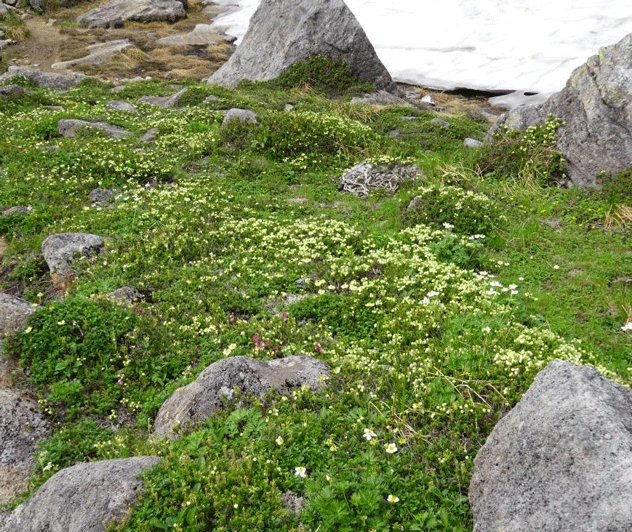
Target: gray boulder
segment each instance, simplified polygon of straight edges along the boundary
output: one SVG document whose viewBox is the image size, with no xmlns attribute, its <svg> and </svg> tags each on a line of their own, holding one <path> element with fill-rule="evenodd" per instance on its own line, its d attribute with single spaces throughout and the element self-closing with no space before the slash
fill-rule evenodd
<svg viewBox="0 0 632 532">
<path fill-rule="evenodd" d="M 306 356 L 294 356 L 268 361 L 264 361 L 241 356 L 216 361 L 205 369 L 194 382 L 177 390 L 162 405 L 157 415 L 154 425 L 154 435 L 158 437 L 167 437 L 174 438 L 179 436 L 173 432 L 180 427 L 186 429 L 224 407 L 224 398 L 231 399 L 233 395 L 236 387 L 242 394 L 263 397 L 268 391 L 273 390 L 284 393 L 294 388 L 306 385 L 315 390 L 325 387 L 324 378 L 330 374 L 330 367 L 322 361 Z"/>
<path fill-rule="evenodd" d="M 112 0 L 111 2 L 93 9 L 77 17 L 77 22 L 90 28 L 111 28 L 122 27 L 125 22 L 132 21 L 144 23 L 158 21 L 174 22 L 186 17 L 186 3 L 178 0 Z"/>
<path fill-rule="evenodd" d="M 566 158 L 568 175 L 573 185 L 585 187 L 597 187 L 599 172 L 617 173 L 629 167 L 632 162 L 632 74 L 632 33 L 616 44 L 602 49 L 573 72 L 564 89 L 551 97 L 542 105 L 520 107 L 501 117 L 491 132 L 503 125 L 516 131 L 545 121 L 550 113 L 567 123 L 558 132 L 557 148 Z"/>
<path fill-rule="evenodd" d="M 225 115 L 222 121 L 221 128 L 225 127 L 227 124 L 233 120 L 237 120 L 240 122 L 251 122 L 255 124 L 257 123 L 256 114 L 252 110 L 232 108 Z"/>
<path fill-rule="evenodd" d="M 89 256 L 101 251 L 104 245 L 103 239 L 97 235 L 78 233 L 62 233 L 49 236 L 44 241 L 42 245 L 42 253 L 51 273 L 65 274 L 70 272 L 70 265 L 76 256 Z"/>
<path fill-rule="evenodd" d="M 161 107 L 167 108 L 171 108 L 175 107 L 181 98 L 188 92 L 188 88 L 185 87 L 173 95 L 164 97 L 146 96 L 141 97 L 140 100 L 147 103 Z"/>
<path fill-rule="evenodd" d="M 62 90 L 66 90 L 74 87 L 89 77 L 82 74 L 67 74 L 43 72 L 32 67 L 26 67 L 10 66 L 5 74 L 0 75 L 0 84 L 16 77 L 26 77 L 41 87 Z"/>
<path fill-rule="evenodd" d="M 123 52 L 133 47 L 132 43 L 127 39 L 119 39 L 103 43 L 99 43 L 87 46 L 88 55 L 80 58 L 54 63 L 51 68 L 58 69 L 68 69 L 79 65 L 92 64 L 101 64 L 107 61 L 115 55 Z"/>
<path fill-rule="evenodd" d="M 475 469 L 469 489 L 475 532 L 507 531 L 516 532 L 629 532 L 632 528 L 632 391 L 603 377 L 591 366 L 578 366 L 556 359 L 540 372 L 521 400 L 496 426 L 475 459 Z"/>
<path fill-rule="evenodd" d="M 49 436 L 50 431 L 50 424 L 39 410 L 36 403 L 24 397 L 14 390 L 0 389 L 0 505 L 7 503 L 17 495 L 27 489 L 29 479 L 33 474 L 36 463 L 37 442 Z"/>
<path fill-rule="evenodd" d="M 250 20 L 250 24 L 241 44 L 227 62 L 209 78 L 208 82 L 233 87 L 243 79 L 262 81 L 275 78 L 295 63 L 313 56 L 320 55 L 348 63 L 363 81 L 373 83 L 377 89 L 394 89 L 394 84 L 389 73 L 378 58 L 372 45 L 355 17 L 342 0 L 263 0 Z"/>
<path fill-rule="evenodd" d="M 77 133 L 77 131 L 83 128 L 89 128 L 98 130 L 114 138 L 122 138 L 131 134 L 129 131 L 122 127 L 100 122 L 92 122 L 76 119 L 63 119 L 58 122 L 58 132 L 64 137 L 74 137 Z"/>
<path fill-rule="evenodd" d="M 22 96 L 28 93 L 24 88 L 19 85 L 15 84 L 7 84 L 9 85 L 0 86 L 0 96 L 9 97 L 7 96 L 18 97 Z"/>
<path fill-rule="evenodd" d="M 24 327 L 28 315 L 34 311 L 35 305 L 4 293 L 0 293 L 0 338 L 2 338 L 8 333 L 16 332 Z"/>
<path fill-rule="evenodd" d="M 390 93 L 385 90 L 381 90 L 374 93 L 368 94 L 352 98 L 350 103 L 353 105 L 363 105 L 386 106 L 400 106 L 414 109 L 420 107 L 419 105 L 415 105 L 409 101 L 405 99 Z"/>
<path fill-rule="evenodd" d="M 47 481 L 35 494 L 0 521 L 0 532 L 105 532 L 109 523 L 119 521 L 135 502 L 142 487 L 142 481 L 136 477 L 143 471 L 155 465 L 161 460 L 157 457 L 145 456 L 80 464 L 61 470 Z"/>
<path fill-rule="evenodd" d="M 137 111 L 136 107 L 128 102 L 118 100 L 114 100 L 107 103 L 105 107 L 109 109 L 118 110 L 126 112 L 136 113 Z"/>
<path fill-rule="evenodd" d="M 190 46 L 204 46 L 216 44 L 222 41 L 224 37 L 220 34 L 214 26 L 207 24 L 198 24 L 190 32 L 171 35 L 162 38 L 157 41 L 157 44 L 161 46 L 171 45 Z"/>
</svg>

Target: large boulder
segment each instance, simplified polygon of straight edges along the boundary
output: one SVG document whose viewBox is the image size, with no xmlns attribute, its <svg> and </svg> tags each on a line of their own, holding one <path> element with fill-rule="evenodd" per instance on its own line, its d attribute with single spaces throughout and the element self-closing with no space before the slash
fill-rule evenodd
<svg viewBox="0 0 632 532">
<path fill-rule="evenodd" d="M 0 389 L 0 505 L 7 503 L 19 493 L 26 490 L 28 486 L 28 481 L 33 474 L 36 463 L 37 442 L 49 436 L 50 431 L 50 423 L 40 412 L 37 404 L 16 391 L 5 389 Z"/>
<path fill-rule="evenodd" d="M 121 27 L 126 21 L 133 21 L 142 23 L 160 21 L 174 22 L 186 17 L 186 2 L 178 0 L 113 0 L 103 5 L 95 8 L 79 16 L 77 22 L 90 28 L 112 28 Z"/>
<path fill-rule="evenodd" d="M 80 464 L 61 470 L 48 480 L 35 494 L 9 514 L 0 519 L 0 532 L 104 532 L 110 523 L 121 519 L 136 500 L 142 487 L 142 481 L 136 478 L 141 472 L 159 462 L 159 457 L 145 456 Z"/>
<path fill-rule="evenodd" d="M 162 405 L 157 415 L 154 425 L 154 436 L 176 438 L 175 429 L 181 428 L 185 429 L 206 418 L 225 406 L 225 398 L 232 399 L 236 388 L 245 396 L 252 394 L 261 398 L 272 389 L 282 393 L 287 392 L 294 388 L 306 385 L 313 389 L 318 389 L 324 386 L 324 378 L 330 374 L 330 367 L 322 361 L 306 356 L 294 356 L 268 361 L 264 361 L 241 356 L 236 356 L 215 362 L 205 369 L 194 382 L 175 391 Z"/>
<path fill-rule="evenodd" d="M 598 174 L 603 171 L 616 174 L 629 167 L 632 162 L 632 33 L 616 44 L 602 49 L 573 72 L 564 89 L 550 97 L 545 103 L 535 106 L 524 106 L 516 108 L 499 119 L 493 130 L 503 125 L 512 130 L 519 130 L 545 121 L 550 113 L 561 119 L 567 124 L 558 131 L 557 149 L 566 157 L 568 175 L 573 185 L 585 187 L 599 187 Z"/>
<path fill-rule="evenodd" d="M 342 0 L 263 0 L 250 20 L 250 24 L 241 44 L 225 64 L 209 78 L 208 82 L 233 87 L 244 79 L 262 81 L 275 78 L 295 63 L 313 56 L 320 55 L 348 63 L 363 81 L 373 83 L 377 89 L 391 89 L 395 86 L 390 75 L 377 56 L 364 31 L 355 17 Z"/>
<path fill-rule="evenodd" d="M 61 90 L 65 90 L 74 87 L 89 77 L 83 74 L 66 74 L 45 72 L 32 67 L 27 67 L 9 66 L 8 71 L 0 76 L 0 84 L 16 77 L 26 77 L 41 87 Z"/>
<path fill-rule="evenodd" d="M 534 382 L 518 404 L 498 423 L 475 459 L 475 469 L 469 489 L 475 532 L 592 532 L 596 531 L 623 532 L 632 530 L 632 391 L 603 377 L 592 366 L 578 366 L 556 359 L 538 374 Z"/>
</svg>

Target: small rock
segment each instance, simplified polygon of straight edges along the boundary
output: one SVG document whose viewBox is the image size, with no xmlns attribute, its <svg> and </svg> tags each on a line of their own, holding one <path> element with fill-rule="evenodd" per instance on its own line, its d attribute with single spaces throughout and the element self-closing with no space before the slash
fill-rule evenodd
<svg viewBox="0 0 632 532">
<path fill-rule="evenodd" d="M 463 143 L 466 148 L 477 148 L 482 146 L 483 144 L 482 142 L 475 139 L 469 138 L 465 138 Z"/>
<path fill-rule="evenodd" d="M 153 142 L 156 138 L 158 133 L 158 129 L 156 128 L 151 128 L 145 132 L 139 139 L 143 142 Z"/>
<path fill-rule="evenodd" d="M 447 128 L 451 125 L 447 121 L 439 118 L 435 118 L 431 120 L 431 124 L 444 128 Z"/>
<path fill-rule="evenodd" d="M 425 95 L 421 100 L 422 102 L 427 104 L 431 106 L 436 106 L 436 104 L 432 99 L 430 95 Z"/>
<path fill-rule="evenodd" d="M 361 97 L 355 97 L 349 102 L 353 105 L 357 105 L 359 104 L 366 105 L 385 106 L 394 105 L 412 108 L 416 108 L 417 107 L 405 99 L 399 97 L 384 90 L 379 91 L 371 94 L 365 94 Z"/>
<path fill-rule="evenodd" d="M 111 137 L 119 139 L 127 136 L 131 134 L 129 131 L 122 127 L 100 122 L 88 122 L 83 120 L 73 119 L 63 119 L 58 122 L 58 132 L 64 137 L 74 137 L 79 129 L 86 128 L 96 129 Z"/>
<path fill-rule="evenodd" d="M 20 214 L 25 215 L 29 214 L 32 210 L 32 206 L 13 206 L 1 212 L 2 216 L 5 216 L 15 214 Z"/>
<path fill-rule="evenodd" d="M 114 194 L 113 190 L 97 188 L 91 191 L 89 195 L 89 199 L 96 205 L 102 205 L 110 203 L 113 200 Z"/>
<path fill-rule="evenodd" d="M 180 427 L 186 429 L 206 418 L 214 412 L 224 407 L 224 397 L 232 399 L 235 387 L 246 396 L 253 394 L 258 397 L 262 397 L 272 389 L 284 394 L 294 388 L 306 385 L 315 390 L 321 389 L 325 385 L 322 379 L 330 374 L 330 367 L 322 361 L 306 356 L 296 356 L 266 361 L 239 356 L 216 361 L 205 369 L 194 382 L 175 391 L 160 408 L 154 424 L 154 436 L 176 438 L 175 430 Z"/>
<path fill-rule="evenodd" d="M 109 294 L 106 294 L 106 298 L 116 302 L 121 303 L 127 305 L 131 305 L 144 299 L 143 294 L 137 290 L 131 287 L 122 287 Z"/>
<path fill-rule="evenodd" d="M 218 96 L 213 95 L 210 95 L 205 98 L 204 102 L 208 103 L 217 102 L 221 100 L 217 97 Z"/>
<path fill-rule="evenodd" d="M 103 239 L 99 236 L 90 234 L 78 233 L 63 233 L 49 236 L 44 241 L 42 245 L 42 253 L 51 273 L 58 273 L 62 274 L 70 271 L 70 265 L 76 255 L 85 256 L 90 256 L 101 251 L 104 245 Z"/>
<path fill-rule="evenodd" d="M 296 494 L 292 492 L 284 492 L 281 496 L 281 505 L 295 516 L 298 516 L 303 509 L 305 508 L 306 502 L 305 498 Z"/>
<path fill-rule="evenodd" d="M 256 114 L 252 110 L 232 108 L 225 115 L 221 126 L 224 127 L 232 120 L 238 120 L 241 122 L 248 122 L 257 123 Z"/>
<path fill-rule="evenodd" d="M 189 89 L 185 87 L 174 95 L 162 97 L 146 96 L 141 97 L 140 100 L 141 101 L 154 105 L 166 108 L 172 108 L 176 106 L 178 102 L 184 95 Z"/>
<path fill-rule="evenodd" d="M 136 113 L 137 111 L 136 107 L 129 103 L 129 102 L 117 100 L 114 100 L 107 103 L 105 107 L 111 109 L 128 112 Z"/>
<path fill-rule="evenodd" d="M 30 303 L 10 295 L 6 294 L 0 292 L 0 339 L 6 336 L 6 334 L 19 331 L 25 326 L 28 315 L 32 313 L 35 307 Z"/>
</svg>

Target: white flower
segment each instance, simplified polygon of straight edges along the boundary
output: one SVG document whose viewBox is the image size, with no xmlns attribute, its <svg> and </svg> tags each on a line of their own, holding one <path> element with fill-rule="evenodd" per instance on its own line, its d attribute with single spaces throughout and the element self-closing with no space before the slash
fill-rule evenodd
<svg viewBox="0 0 632 532">
<path fill-rule="evenodd" d="M 279 446 L 283 444 L 284 443 L 284 439 L 280 436 L 275 440 L 277 444 L 278 446 L 279 444 Z"/>
<path fill-rule="evenodd" d="M 389 454 L 393 454 L 397 452 L 399 450 L 398 449 L 395 443 L 390 443 L 385 445 L 385 451 Z"/>
<path fill-rule="evenodd" d="M 396 495 L 389 494 L 387 498 L 387 501 L 392 504 L 396 503 L 400 501 L 399 497 L 395 496 Z"/>
<path fill-rule="evenodd" d="M 31 332 L 32 331 L 32 327 L 30 326 L 28 327 L 24 330 L 25 335 L 26 334 L 27 334 Z"/>
<path fill-rule="evenodd" d="M 299 467 L 295 467 L 294 474 L 297 476 L 304 478 L 307 476 L 306 472 L 306 468 L 301 466 L 297 466 Z"/>
<path fill-rule="evenodd" d="M 446 229 L 450 229 L 454 228 L 454 225 L 444 221 L 443 226 Z"/>
<path fill-rule="evenodd" d="M 438 296 L 440 294 L 436 291 L 429 291 L 426 295 L 426 297 L 430 298 Z"/>
<path fill-rule="evenodd" d="M 632 331 L 632 321 L 624 324 L 621 328 L 621 330 L 625 332 L 630 331 Z"/>
<path fill-rule="evenodd" d="M 554 271 L 555 270 L 559 270 L 560 266 L 556 264 L 556 265 L 553 266 Z"/>
<path fill-rule="evenodd" d="M 376 437 L 376 434 L 371 429 L 367 428 L 365 428 L 364 431 L 364 433 L 362 437 L 368 441 L 372 440 L 371 439 Z"/>
<path fill-rule="evenodd" d="M 490 333 L 492 329 L 489 327 L 485 327 L 482 329 L 482 333 L 483 332 L 487 334 L 489 334 Z"/>
</svg>

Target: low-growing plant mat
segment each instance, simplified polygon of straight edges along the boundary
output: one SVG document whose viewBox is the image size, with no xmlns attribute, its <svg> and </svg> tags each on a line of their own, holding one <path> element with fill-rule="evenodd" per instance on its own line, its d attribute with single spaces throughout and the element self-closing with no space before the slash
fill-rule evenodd
<svg viewBox="0 0 632 532">
<path fill-rule="evenodd" d="M 59 469 L 79 461 L 157 454 L 163 462 L 145 475 L 145 491 L 119 530 L 253 531 L 472 530 L 467 491 L 475 455 L 498 420 L 520 399 L 538 371 L 554 358 L 593 364 L 606 376 L 630 385 L 630 334 L 621 328 L 629 318 L 632 262 L 628 224 L 607 231 L 603 222 L 612 205 L 600 192 L 559 189 L 526 174 L 530 167 L 546 173 L 547 165 L 519 163 L 520 176 L 507 169 L 507 153 L 485 154 L 486 175 L 477 174 L 479 152 L 463 148 L 462 137 L 483 138 L 486 126 L 463 115 L 444 115 L 449 128 L 434 128 L 432 112 L 399 108 L 375 109 L 323 98 L 307 88 L 279 89 L 264 83 L 245 83 L 238 91 L 187 82 L 190 91 L 177 109 L 167 110 L 139 102 L 141 95 L 170 95 L 179 88 L 155 81 L 130 84 L 115 96 L 109 85 L 91 81 L 62 94 L 38 89 L 20 99 L 0 100 L 1 206 L 31 205 L 30 213 L 0 217 L 0 234 L 7 242 L 0 279 L 5 290 L 40 305 L 22 332 L 8 339 L 4 351 L 18 358 L 47 413 L 57 423 L 54 435 L 41 446 L 34 489 Z M 332 373 L 323 392 L 297 389 L 287 396 L 241 397 L 176 441 L 151 442 L 152 418 L 166 398 L 216 360 L 237 355 L 268 359 L 297 355 L 311 355 L 331 364 Z M 72 263 L 76 277 L 64 301 L 55 293 L 39 249 L 46 235 L 73 231 L 103 235 L 106 252 Z M 397 191 L 377 190 L 364 199 L 338 189 L 343 171 L 357 163 L 376 160 L 383 165 L 418 165 L 426 177 L 401 183 Z M 119 141 L 86 130 L 77 138 L 60 138 L 55 127 L 61 117 L 103 121 L 129 128 L 133 135 Z M 221 130 L 222 111 L 232 107 L 256 109 L 258 124 L 233 124 Z M 502 148 L 519 151 L 550 140 L 550 127 Z M 128 304 L 115 303 L 108 294 L 127 285 L 141 294 Z M 137 105 L 137 115 L 104 108 L 115 97 Z M 113 191 L 111 203 L 94 205 L 88 195 L 96 187 Z M 157 128 L 156 140 L 147 144 L 138 138 L 150 128 Z M 406 130 L 402 139 L 388 135 L 395 126 Z M 287 508 L 287 500 L 300 501 L 298 514 Z"/>
</svg>

